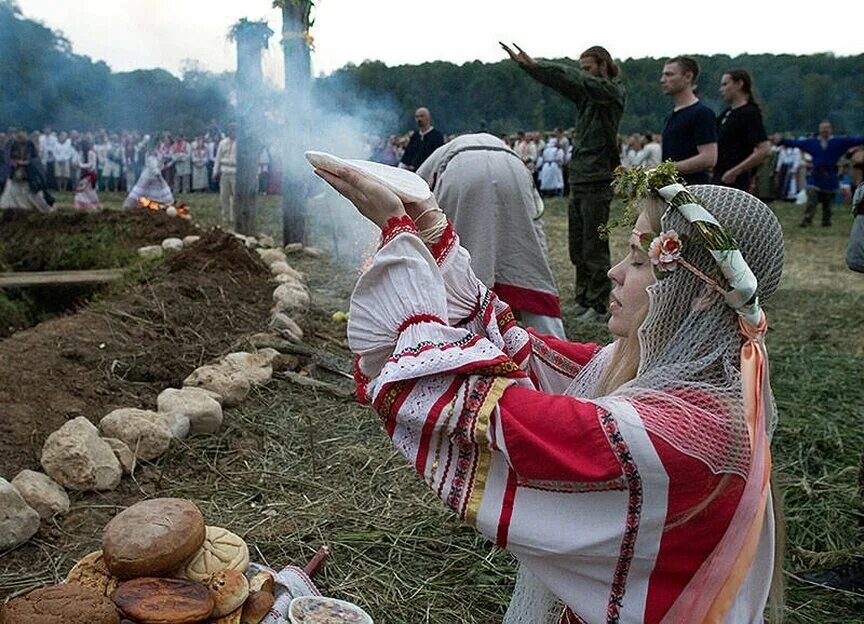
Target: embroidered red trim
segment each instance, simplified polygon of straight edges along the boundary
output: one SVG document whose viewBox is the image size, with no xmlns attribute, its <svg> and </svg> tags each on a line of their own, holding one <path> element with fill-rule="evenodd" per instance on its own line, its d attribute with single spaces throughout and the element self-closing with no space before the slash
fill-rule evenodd
<svg viewBox="0 0 864 624">
<path fill-rule="evenodd" d="M 401 334 L 403 332 L 409 327 L 416 324 L 427 322 L 433 322 L 445 325 L 447 324 L 438 316 L 431 314 L 416 314 L 409 317 L 401 323 L 397 330 L 397 334 Z"/>
<path fill-rule="evenodd" d="M 416 227 L 412 219 L 407 215 L 403 215 L 398 217 L 391 217 L 387 222 L 381 232 L 381 242 L 378 248 L 380 249 L 394 239 L 400 233 L 408 232 L 417 233 Z"/>
<path fill-rule="evenodd" d="M 368 395 L 368 390 L 369 378 L 361 372 L 359 365 L 360 359 L 360 355 L 355 355 L 353 366 L 354 370 L 355 392 L 355 396 L 359 403 L 366 405 L 370 403 L 370 399 Z"/>
<path fill-rule="evenodd" d="M 430 252 L 438 265 L 440 266 L 451 250 L 457 241 L 457 236 L 452 223 L 448 218 L 446 228 L 437 242 L 429 247 Z"/>
</svg>

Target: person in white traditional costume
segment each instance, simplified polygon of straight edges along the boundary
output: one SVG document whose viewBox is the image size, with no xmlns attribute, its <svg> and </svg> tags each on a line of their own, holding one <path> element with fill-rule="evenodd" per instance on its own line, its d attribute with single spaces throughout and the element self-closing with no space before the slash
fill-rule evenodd
<svg viewBox="0 0 864 624">
<path fill-rule="evenodd" d="M 191 188 L 192 162 L 191 163 L 192 151 L 192 147 L 182 134 L 177 137 L 172 147 L 172 151 L 175 163 L 175 174 L 173 190 L 176 193 L 189 193 Z"/>
<path fill-rule="evenodd" d="M 228 127 L 227 136 L 220 141 L 216 152 L 213 170 L 213 178 L 218 181 L 220 195 L 219 200 L 223 225 L 234 227 L 234 192 L 236 184 L 236 124 L 231 123 Z"/>
<path fill-rule="evenodd" d="M 154 146 L 147 152 L 145 159 L 145 165 L 137 182 L 127 196 L 123 204 L 123 208 L 128 209 L 138 207 L 140 198 L 145 198 L 165 205 L 174 203 L 174 198 L 171 189 L 162 174 L 162 169 L 165 162 L 163 155 L 158 147 Z M 173 164 L 173 160 L 168 162 Z"/>
<path fill-rule="evenodd" d="M 459 233 L 461 242 L 471 255 L 471 265 L 475 275 L 501 299 L 507 302 L 525 326 L 530 326 L 543 333 L 565 338 L 558 293 L 548 261 L 545 235 L 542 221 L 543 203 L 534 186 L 532 176 L 519 155 L 494 136 L 487 134 L 471 134 L 461 136 L 438 148 L 416 171 L 431 187 L 440 205 Z"/>
<path fill-rule="evenodd" d="M 86 139 L 81 142 L 78 163 L 79 179 L 76 186 L 76 192 L 74 198 L 74 204 L 76 209 L 89 212 L 100 211 L 102 207 L 96 190 L 98 183 L 97 165 L 98 161 L 97 152 Z"/>
<path fill-rule="evenodd" d="M 560 196 L 563 194 L 564 182 L 562 168 L 565 157 L 565 153 L 563 149 L 559 147 L 557 138 L 551 137 L 546 145 L 537 161 L 538 180 L 540 191 L 543 196 Z"/>
<path fill-rule="evenodd" d="M 74 149 L 71 141 L 66 132 L 60 132 L 58 138 L 57 143 L 54 149 L 54 157 L 55 177 L 58 190 L 65 191 L 69 189 L 69 181 L 71 177 L 71 165 L 74 154 Z"/>
<path fill-rule="evenodd" d="M 196 140 L 191 154 L 192 166 L 192 192 L 203 192 L 207 190 L 209 185 L 208 178 L 208 149 L 203 136 L 199 136 Z"/>
<path fill-rule="evenodd" d="M 783 231 L 769 207 L 738 189 L 704 185 L 682 188 L 671 165 L 653 171 L 631 170 L 645 178 L 633 188 L 646 190 L 625 258 L 608 272 L 614 285 L 608 326 L 618 340 L 609 345 L 575 344 L 533 334 L 516 326 L 511 310 L 476 277 L 455 231 L 432 199 L 406 205 L 388 187 L 348 167 L 315 171 L 382 229 L 382 243 L 369 268 L 360 277 L 351 299 L 348 342 L 355 355 L 358 398 L 373 405 L 394 443 L 426 483 L 458 515 L 520 560 L 520 570 L 505 624 L 546 622 L 761 623 L 775 568 L 775 518 L 770 487 L 770 438 L 776 419 L 764 345 L 766 321 L 758 302 L 777 290 L 783 265 Z"/>
</svg>

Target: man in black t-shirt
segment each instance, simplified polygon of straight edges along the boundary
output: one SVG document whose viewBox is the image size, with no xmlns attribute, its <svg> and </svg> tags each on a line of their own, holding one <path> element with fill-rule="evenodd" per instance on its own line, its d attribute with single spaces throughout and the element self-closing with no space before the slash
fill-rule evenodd
<svg viewBox="0 0 864 624">
<path fill-rule="evenodd" d="M 673 111 L 667 118 L 663 132 L 663 161 L 672 160 L 677 166 L 680 174 L 688 184 L 699 184 L 708 183 L 710 179 L 709 172 L 717 160 L 717 146 L 716 123 L 713 111 L 702 103 L 694 94 L 695 84 L 700 68 L 694 59 L 687 57 L 675 57 L 667 61 L 664 65 L 660 81 L 664 93 L 672 97 L 674 107 Z"/>
<path fill-rule="evenodd" d="M 431 116 L 428 108 L 422 107 L 415 112 L 415 120 L 419 129 L 412 134 L 399 165 L 400 168 L 405 168 L 415 172 L 435 150 L 444 144 L 444 138 L 442 133 L 431 125 Z"/>
<path fill-rule="evenodd" d="M 720 95 L 730 106 L 717 116 L 718 144 L 718 157 L 714 172 L 713 183 L 749 191 L 753 172 L 758 165 L 771 154 L 771 145 L 764 128 L 761 111 L 752 94 L 752 80 L 748 72 L 742 69 L 733 69 L 724 73 L 721 80 Z"/>
</svg>

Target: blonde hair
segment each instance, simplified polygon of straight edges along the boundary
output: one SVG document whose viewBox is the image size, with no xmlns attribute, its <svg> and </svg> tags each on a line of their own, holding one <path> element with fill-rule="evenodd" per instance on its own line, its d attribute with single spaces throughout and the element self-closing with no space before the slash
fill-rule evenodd
<svg viewBox="0 0 864 624">
<path fill-rule="evenodd" d="M 595 396 L 605 396 L 611 394 L 626 383 L 633 380 L 637 376 L 641 354 L 638 332 L 648 313 L 648 305 L 638 312 L 630 334 L 617 340 L 609 364 L 598 381 Z M 784 604 L 783 557 L 785 549 L 785 525 L 782 495 L 776 483 L 772 467 L 770 482 L 772 498 L 772 507 L 775 523 L 775 541 L 773 573 L 769 591 L 768 607 L 772 623 L 782 623 Z M 726 473 L 704 500 L 672 521 L 665 530 L 669 530 L 687 524 L 706 509 L 725 489 L 732 477 Z M 659 233 L 662 229 L 661 218 L 667 207 L 664 201 L 650 195 L 642 203 L 640 213 L 648 218 L 652 230 Z"/>
</svg>

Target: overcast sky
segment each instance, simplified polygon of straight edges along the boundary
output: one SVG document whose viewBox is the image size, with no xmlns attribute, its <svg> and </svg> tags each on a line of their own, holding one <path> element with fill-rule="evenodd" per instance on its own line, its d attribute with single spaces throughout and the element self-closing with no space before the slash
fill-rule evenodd
<svg viewBox="0 0 864 624">
<path fill-rule="evenodd" d="M 346 64 L 375 58 L 391 65 L 440 60 L 460 63 L 472 60 L 495 61 L 503 58 L 497 40 L 515 41 L 532 55 L 546 57 L 574 56 L 594 43 L 606 46 L 616 58 L 652 56 L 659 57 L 685 53 L 794 53 L 832 52 L 840 56 L 864 53 L 860 35 L 861 4 L 850 0 L 801 5 L 753 0 L 724 0 L 720 2 L 669 0 L 646 1 L 542 0 L 316 0 L 313 65 L 314 74 L 328 73 Z M 161 67 L 178 75 L 183 59 L 197 59 L 205 70 L 220 71 L 235 68 L 235 49 L 226 39 L 227 29 L 240 18 L 266 19 L 276 33 L 264 58 L 265 74 L 277 81 L 282 72 L 278 45 L 282 14 L 265 0 L 17 0 L 25 16 L 65 33 L 75 52 L 107 63 L 116 71 Z M 828 15 L 817 16 L 818 7 L 826 7 Z"/>
</svg>

